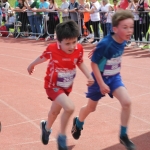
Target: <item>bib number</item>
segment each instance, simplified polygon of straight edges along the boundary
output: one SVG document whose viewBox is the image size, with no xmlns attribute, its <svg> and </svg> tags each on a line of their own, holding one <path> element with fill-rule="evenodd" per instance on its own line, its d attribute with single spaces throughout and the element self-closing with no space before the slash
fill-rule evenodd
<svg viewBox="0 0 150 150">
<path fill-rule="evenodd" d="M 121 65 L 121 57 L 116 57 L 118 58 L 113 58 L 109 60 L 107 60 L 107 62 L 104 68 L 104 70 L 103 75 L 106 76 L 112 76 L 117 74 L 120 73 Z"/>
<path fill-rule="evenodd" d="M 75 70 L 73 71 L 69 72 L 71 71 L 67 72 L 59 72 L 58 75 L 57 82 L 57 86 L 64 88 L 69 88 L 73 83 L 74 77 L 75 79 L 76 71 Z"/>
</svg>

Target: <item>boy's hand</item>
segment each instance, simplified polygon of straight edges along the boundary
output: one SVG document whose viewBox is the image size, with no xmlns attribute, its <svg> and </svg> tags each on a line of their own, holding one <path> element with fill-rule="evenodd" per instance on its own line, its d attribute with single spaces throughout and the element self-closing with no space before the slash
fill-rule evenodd
<svg viewBox="0 0 150 150">
<path fill-rule="evenodd" d="M 109 86 L 104 83 L 101 85 L 100 86 L 100 90 L 103 95 L 104 95 L 110 92 L 110 90 Z"/>
<path fill-rule="evenodd" d="M 88 78 L 88 81 L 87 86 L 92 86 L 90 85 L 94 84 L 94 80 L 93 77 L 89 77 L 91 78 Z"/>
<path fill-rule="evenodd" d="M 33 65 L 29 65 L 27 69 L 28 73 L 31 75 L 32 74 L 34 70 L 34 66 Z"/>
</svg>

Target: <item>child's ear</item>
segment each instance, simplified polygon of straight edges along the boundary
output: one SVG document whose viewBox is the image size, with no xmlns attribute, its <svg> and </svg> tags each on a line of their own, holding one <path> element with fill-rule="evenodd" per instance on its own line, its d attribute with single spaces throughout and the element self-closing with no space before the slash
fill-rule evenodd
<svg viewBox="0 0 150 150">
<path fill-rule="evenodd" d="M 113 32 L 116 33 L 117 33 L 117 27 L 113 27 Z"/>
<path fill-rule="evenodd" d="M 57 41 L 58 45 L 60 45 L 62 43 L 59 41 Z"/>
</svg>

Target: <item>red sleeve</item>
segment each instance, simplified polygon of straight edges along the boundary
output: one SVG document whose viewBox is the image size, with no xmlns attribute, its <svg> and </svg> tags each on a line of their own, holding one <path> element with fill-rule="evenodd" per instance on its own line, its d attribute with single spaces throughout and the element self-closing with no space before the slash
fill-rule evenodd
<svg viewBox="0 0 150 150">
<path fill-rule="evenodd" d="M 147 3 L 145 1 L 144 6 L 146 8 L 148 8 L 149 7 Z"/>
<path fill-rule="evenodd" d="M 125 9 L 128 7 L 128 0 L 121 0 L 120 3 L 120 8 Z"/>
<path fill-rule="evenodd" d="M 51 50 L 50 49 L 50 44 L 42 54 L 40 57 L 41 58 L 46 57 L 44 58 L 50 59 Z"/>
<path fill-rule="evenodd" d="M 78 45 L 79 51 L 79 57 L 77 63 L 77 65 L 80 65 L 83 61 L 83 49 L 82 45 Z"/>
</svg>

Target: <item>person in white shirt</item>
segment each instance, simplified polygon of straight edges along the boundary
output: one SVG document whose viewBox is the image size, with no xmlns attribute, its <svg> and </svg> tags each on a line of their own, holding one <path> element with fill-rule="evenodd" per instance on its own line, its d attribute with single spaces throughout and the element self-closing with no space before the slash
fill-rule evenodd
<svg viewBox="0 0 150 150">
<path fill-rule="evenodd" d="M 61 12 L 62 12 L 62 18 L 63 22 L 69 20 L 69 13 L 66 11 L 64 10 L 67 10 L 69 6 L 69 2 L 68 4 L 67 0 L 62 0 L 62 3 L 60 8 L 57 9 Z"/>
<path fill-rule="evenodd" d="M 31 30 L 33 34 L 27 38 L 32 39 L 36 39 L 36 31 L 34 19 L 34 14 L 30 9 L 30 5 L 32 5 L 34 1 L 35 0 L 25 0 L 24 5 L 26 6 L 27 10 L 24 11 L 27 11 L 27 16 L 30 24 Z"/>
<path fill-rule="evenodd" d="M 96 0 L 91 0 L 92 4 L 92 5 L 90 9 L 86 8 L 84 9 L 91 14 L 90 15 L 91 20 L 94 33 L 94 41 L 93 39 L 92 44 L 97 44 L 100 39 L 100 30 L 99 26 L 100 22 L 100 18 L 99 11 L 101 6 L 99 2 Z"/>
<path fill-rule="evenodd" d="M 106 14 L 109 10 L 109 6 L 110 6 L 109 0 L 102 0 L 102 5 L 100 9 L 101 13 L 100 11 L 100 16 L 101 20 L 100 18 L 101 28 L 103 32 L 103 37 L 107 35 L 107 31 L 106 24 L 107 19 Z"/>
<path fill-rule="evenodd" d="M 109 6 L 109 12 L 105 15 L 107 16 L 106 25 L 107 31 L 107 35 L 111 33 L 113 31 L 112 28 L 112 17 L 115 12 L 114 13 L 114 9 L 112 5 Z"/>
<path fill-rule="evenodd" d="M 10 3 L 9 5 L 8 0 L 2 0 L 2 21 L 6 22 L 8 17 L 7 13 L 8 14 L 9 7 L 10 9 Z"/>
</svg>

